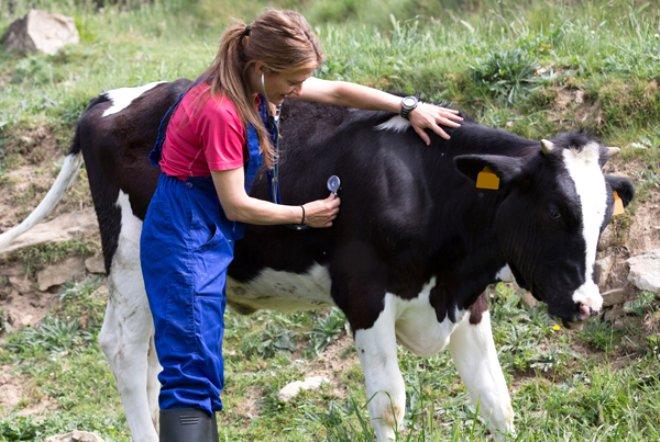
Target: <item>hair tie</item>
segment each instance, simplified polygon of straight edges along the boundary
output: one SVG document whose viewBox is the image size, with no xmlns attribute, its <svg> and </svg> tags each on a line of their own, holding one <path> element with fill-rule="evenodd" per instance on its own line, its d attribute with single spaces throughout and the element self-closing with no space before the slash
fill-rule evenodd
<svg viewBox="0 0 660 442">
<path fill-rule="evenodd" d="M 251 25 L 246 25 L 245 29 L 242 34 L 243 37 L 249 36 L 251 31 Z"/>
</svg>

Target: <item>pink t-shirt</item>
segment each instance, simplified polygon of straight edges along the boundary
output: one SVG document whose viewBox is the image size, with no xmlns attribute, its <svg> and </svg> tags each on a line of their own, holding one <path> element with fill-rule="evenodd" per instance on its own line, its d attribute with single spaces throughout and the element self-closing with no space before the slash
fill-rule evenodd
<svg viewBox="0 0 660 442">
<path fill-rule="evenodd" d="M 206 82 L 202 82 L 187 92 L 168 123 L 161 159 L 159 163 L 162 173 L 182 179 L 193 176 L 209 176 L 211 171 L 218 171 L 235 169 L 244 165 L 243 150 L 246 142 L 245 127 L 233 102 L 224 95 L 211 96 L 208 92 L 210 87 Z"/>
</svg>

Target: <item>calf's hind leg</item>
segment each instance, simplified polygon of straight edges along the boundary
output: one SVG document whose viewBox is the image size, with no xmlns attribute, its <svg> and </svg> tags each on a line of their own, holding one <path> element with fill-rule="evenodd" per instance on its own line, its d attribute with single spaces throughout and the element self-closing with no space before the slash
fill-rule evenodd
<svg viewBox="0 0 660 442">
<path fill-rule="evenodd" d="M 140 249 L 139 245 L 142 223 L 132 212 L 128 197 L 120 191 L 116 205 L 121 209 L 120 229 L 108 276 L 109 297 L 103 324 L 99 337 L 99 341 L 114 375 L 132 437 L 133 441 L 155 442 L 159 439 L 153 418 L 148 390 L 149 363 L 148 358 L 150 340 L 154 332 L 153 321 L 146 294 L 140 264 Z"/>
<path fill-rule="evenodd" d="M 148 364 L 148 349 L 153 326 L 144 289 L 141 284 L 127 285 L 113 281 L 115 275 L 111 273 L 109 280 L 109 298 L 102 328 L 99 337 L 99 341 L 116 381 L 116 385 L 120 395 L 128 425 L 131 432 L 133 441 L 158 442 L 158 436 L 152 417 L 152 412 L 147 394 Z"/>
</svg>

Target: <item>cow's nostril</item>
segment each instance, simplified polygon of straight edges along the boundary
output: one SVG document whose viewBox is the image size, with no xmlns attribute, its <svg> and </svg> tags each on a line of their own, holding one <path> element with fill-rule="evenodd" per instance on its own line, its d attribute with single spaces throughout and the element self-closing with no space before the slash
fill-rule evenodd
<svg viewBox="0 0 660 442">
<path fill-rule="evenodd" d="M 593 310 L 589 307 L 581 303 L 579 305 L 580 319 L 585 319 L 595 314 Z"/>
</svg>

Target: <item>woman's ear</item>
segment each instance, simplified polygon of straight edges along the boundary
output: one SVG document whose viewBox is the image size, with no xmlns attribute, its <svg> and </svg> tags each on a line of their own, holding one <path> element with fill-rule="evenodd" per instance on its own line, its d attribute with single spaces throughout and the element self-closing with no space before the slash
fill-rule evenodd
<svg viewBox="0 0 660 442">
<path fill-rule="evenodd" d="M 256 72 L 260 75 L 263 73 L 267 72 L 267 69 L 265 65 L 262 61 L 257 60 L 257 61 L 254 62 L 254 66 L 255 72 Z"/>
</svg>

